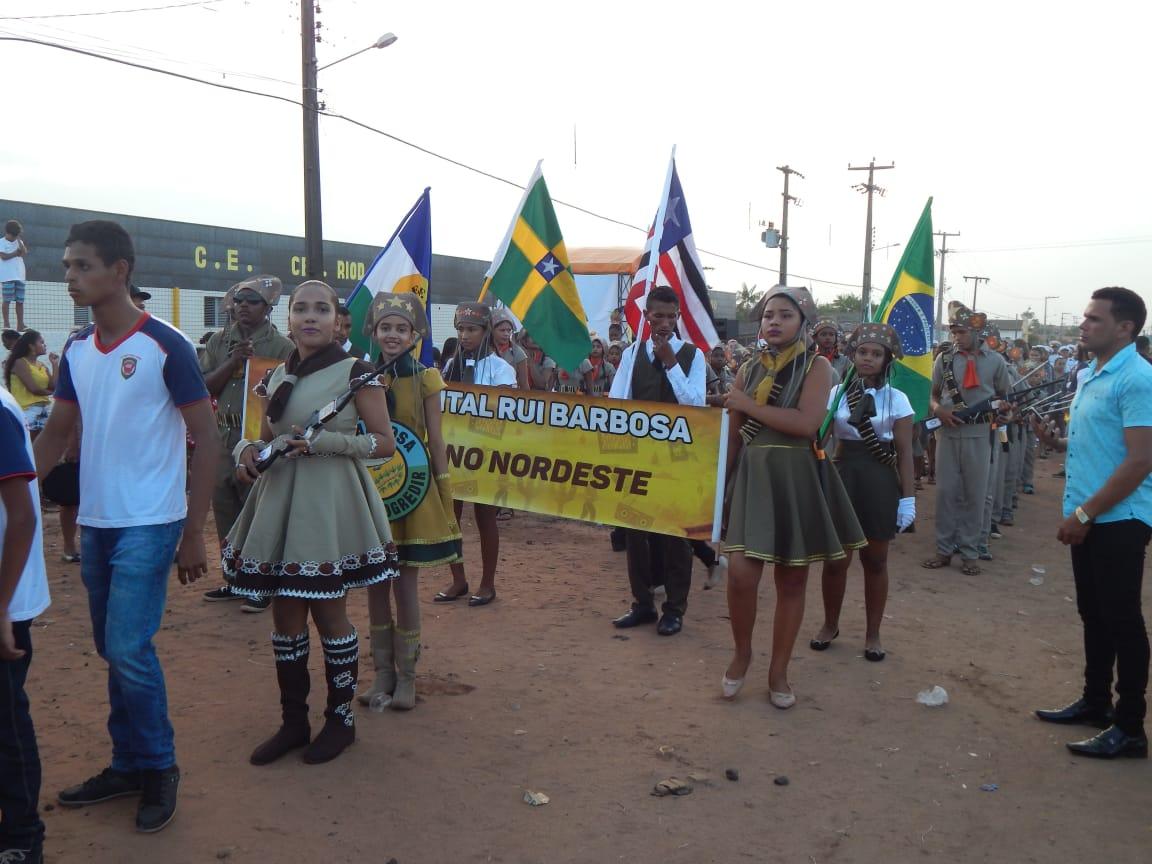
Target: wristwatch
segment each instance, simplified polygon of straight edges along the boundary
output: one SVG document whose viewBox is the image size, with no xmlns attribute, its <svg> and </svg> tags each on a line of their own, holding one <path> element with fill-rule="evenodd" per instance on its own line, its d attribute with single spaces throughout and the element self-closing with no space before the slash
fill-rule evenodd
<svg viewBox="0 0 1152 864">
<path fill-rule="evenodd" d="M 1083 525 L 1091 524 L 1093 520 L 1081 506 L 1075 508 L 1074 514 L 1079 522 Z"/>
</svg>

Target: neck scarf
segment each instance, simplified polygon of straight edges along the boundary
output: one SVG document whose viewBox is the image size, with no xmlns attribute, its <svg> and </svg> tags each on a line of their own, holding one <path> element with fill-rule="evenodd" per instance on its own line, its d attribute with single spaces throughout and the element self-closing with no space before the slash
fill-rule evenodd
<svg viewBox="0 0 1152 864">
<path fill-rule="evenodd" d="M 972 351 L 959 351 L 959 353 L 967 358 L 966 367 L 962 386 L 966 389 L 972 389 L 980 387 L 980 383 L 976 367 L 976 359 L 979 349 Z"/>
<path fill-rule="evenodd" d="M 393 366 L 387 373 L 386 400 L 390 416 L 396 420 L 396 399 L 394 391 L 399 379 L 417 376 L 422 367 L 414 358 L 409 350 L 396 359 Z M 422 413 L 422 401 L 419 397 L 419 389 L 415 401 L 417 403 L 416 410 Z M 383 365 L 386 361 L 382 352 L 378 359 L 378 366 Z M 419 388 L 419 383 L 414 384 Z"/>
<path fill-rule="evenodd" d="M 331 343 L 302 361 L 298 349 L 294 349 L 285 363 L 285 375 L 283 380 L 269 399 L 266 415 L 270 422 L 278 422 L 282 416 L 295 384 L 301 378 L 329 367 L 349 357 L 338 344 Z"/>
<path fill-rule="evenodd" d="M 798 339 L 778 352 L 764 351 L 760 356 L 760 363 L 765 370 L 765 376 L 757 386 L 754 395 L 754 399 L 758 405 L 766 405 L 776 379 L 780 372 L 791 365 L 798 356 L 804 353 L 804 346 L 802 340 Z"/>
</svg>

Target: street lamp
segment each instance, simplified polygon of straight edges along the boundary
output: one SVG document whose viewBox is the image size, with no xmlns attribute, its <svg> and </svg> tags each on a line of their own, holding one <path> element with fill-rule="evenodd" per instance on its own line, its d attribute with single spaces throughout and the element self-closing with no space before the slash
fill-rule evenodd
<svg viewBox="0 0 1152 864">
<path fill-rule="evenodd" d="M 318 68 L 315 53 L 316 37 L 314 0 L 303 0 L 301 12 L 302 64 L 302 100 L 305 213 L 305 274 L 308 279 L 324 279 L 323 244 L 318 119 L 320 107 L 317 74 L 320 68 L 326 69 L 369 50 L 384 48 L 396 42 L 398 37 L 392 33 L 387 33 L 365 48 Z"/>
<path fill-rule="evenodd" d="M 380 49 L 388 47 L 396 42 L 398 38 L 394 33 L 389 32 L 381 36 L 372 44 L 342 58 L 318 67 L 317 72 L 331 67 L 373 49 Z"/>
</svg>

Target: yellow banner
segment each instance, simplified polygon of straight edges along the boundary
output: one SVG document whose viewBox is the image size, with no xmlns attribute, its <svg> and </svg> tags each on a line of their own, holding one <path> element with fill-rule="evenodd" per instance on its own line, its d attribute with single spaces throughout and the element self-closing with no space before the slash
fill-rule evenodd
<svg viewBox="0 0 1152 864">
<path fill-rule="evenodd" d="M 455 498 L 551 515 L 698 539 L 717 539 L 727 432 L 727 412 L 720 409 L 452 383 L 442 394 L 443 426 Z"/>
<path fill-rule="evenodd" d="M 245 393 L 243 413 L 243 437 L 251 441 L 261 439 L 261 429 L 265 411 L 265 401 L 254 394 L 253 390 L 260 382 L 268 371 L 285 362 L 274 358 L 252 357 L 246 361 L 245 378 Z"/>
</svg>

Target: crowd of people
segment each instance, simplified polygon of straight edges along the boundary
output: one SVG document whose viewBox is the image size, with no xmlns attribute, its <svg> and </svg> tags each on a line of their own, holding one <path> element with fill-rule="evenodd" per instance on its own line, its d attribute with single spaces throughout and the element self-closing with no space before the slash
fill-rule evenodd
<svg viewBox="0 0 1152 864">
<path fill-rule="evenodd" d="M 959 554 L 963 573 L 974 576 L 1033 484 L 1037 460 L 1067 449 L 1062 542 L 1070 544 L 1086 657 L 1084 694 L 1065 708 L 1037 711 L 1044 722 L 1099 725 L 1101 734 L 1067 746 L 1089 757 L 1147 756 L 1143 723 L 1150 651 L 1139 602 L 1144 555 L 1152 527 L 1152 368 L 1136 354 L 1147 311 L 1138 294 L 1119 287 L 1094 292 L 1077 348 L 1003 341 L 984 315 L 953 302 L 949 308 L 950 340 L 935 349 L 929 417 L 921 419 L 892 376 L 904 348 L 896 329 L 879 322 L 846 328 L 821 316 L 807 289 L 779 285 L 759 300 L 756 344 L 725 343 L 705 352 L 678 336 L 679 296 L 669 287 L 655 286 L 646 295 L 643 332 L 631 342 L 616 319 L 576 370 L 561 370 L 507 311 L 477 302 L 457 306 L 455 332 L 428 368 L 416 360 L 416 346 L 432 336 L 423 305 L 410 293 L 376 297 L 362 333 L 375 346 L 366 358 L 351 353 L 350 317 L 333 288 L 318 280 L 300 283 L 287 295 L 289 332 L 282 335 L 268 318 L 284 289 L 276 277 L 258 276 L 234 285 L 224 300 L 230 323 L 197 348 L 174 327 L 148 314 L 131 282 L 135 256 L 131 237 L 116 223 L 95 220 L 72 226 L 64 252 L 65 280 L 74 303 L 91 309 L 93 323 L 75 332 L 57 357 L 33 329 L 5 336 L 0 439 L 0 860 L 42 861 L 43 825 L 38 814 L 40 765 L 25 684 L 32 655 L 31 623 L 50 604 L 42 538 L 41 493 L 59 504 L 66 562 L 80 562 L 96 649 L 108 666 L 110 765 L 56 797 L 66 808 L 137 796 L 136 830 L 158 832 L 175 817 L 180 779 L 161 663 L 152 642 L 161 624 L 172 561 L 182 585 L 204 578 L 211 568 L 203 535 L 212 508 L 225 583 L 204 593 L 205 601 L 239 600 L 246 612 L 272 611 L 271 644 L 280 696 L 280 725 L 251 751 L 250 763 L 265 766 L 298 749 L 309 765 L 336 759 L 356 738 L 356 705 L 413 710 L 421 643 L 419 570 L 448 564 L 452 581 L 432 598 L 481 608 L 495 602 L 501 511 L 495 504 L 474 503 L 482 577 L 472 593 L 460 525 L 463 503 L 452 496 L 439 394 L 456 382 L 728 409 L 730 420 L 720 546 L 632 528 L 614 529 L 612 547 L 625 552 L 631 608 L 612 622 L 619 629 L 654 624 L 661 637 L 681 633 L 689 602 L 693 553 L 709 568 L 708 589 L 726 580 L 733 654 L 719 681 L 722 697 L 735 700 L 749 678 L 762 570 L 771 564 L 776 588 L 767 679 L 769 704 L 784 711 L 798 704 L 788 665 L 802 626 L 810 567 L 820 564 L 824 617 L 808 646 L 826 652 L 840 635 L 840 615 L 853 558 L 861 558 L 866 615 L 864 658 L 879 663 L 887 657 L 880 631 L 888 594 L 888 549 L 897 534 L 916 527 L 918 490 L 936 484 L 935 555 L 922 566 L 943 569 Z M 398 429 L 425 448 L 434 480 L 416 506 L 389 514 L 369 469 L 395 452 Z M 253 391 L 266 405 L 259 439 L 245 438 L 246 369 L 250 358 L 269 358 L 275 365 Z M 367 589 L 373 682 L 360 688 L 360 634 L 346 608 L 348 591 Z M 311 618 L 323 653 L 324 724 L 314 736 L 309 717 Z"/>
</svg>

